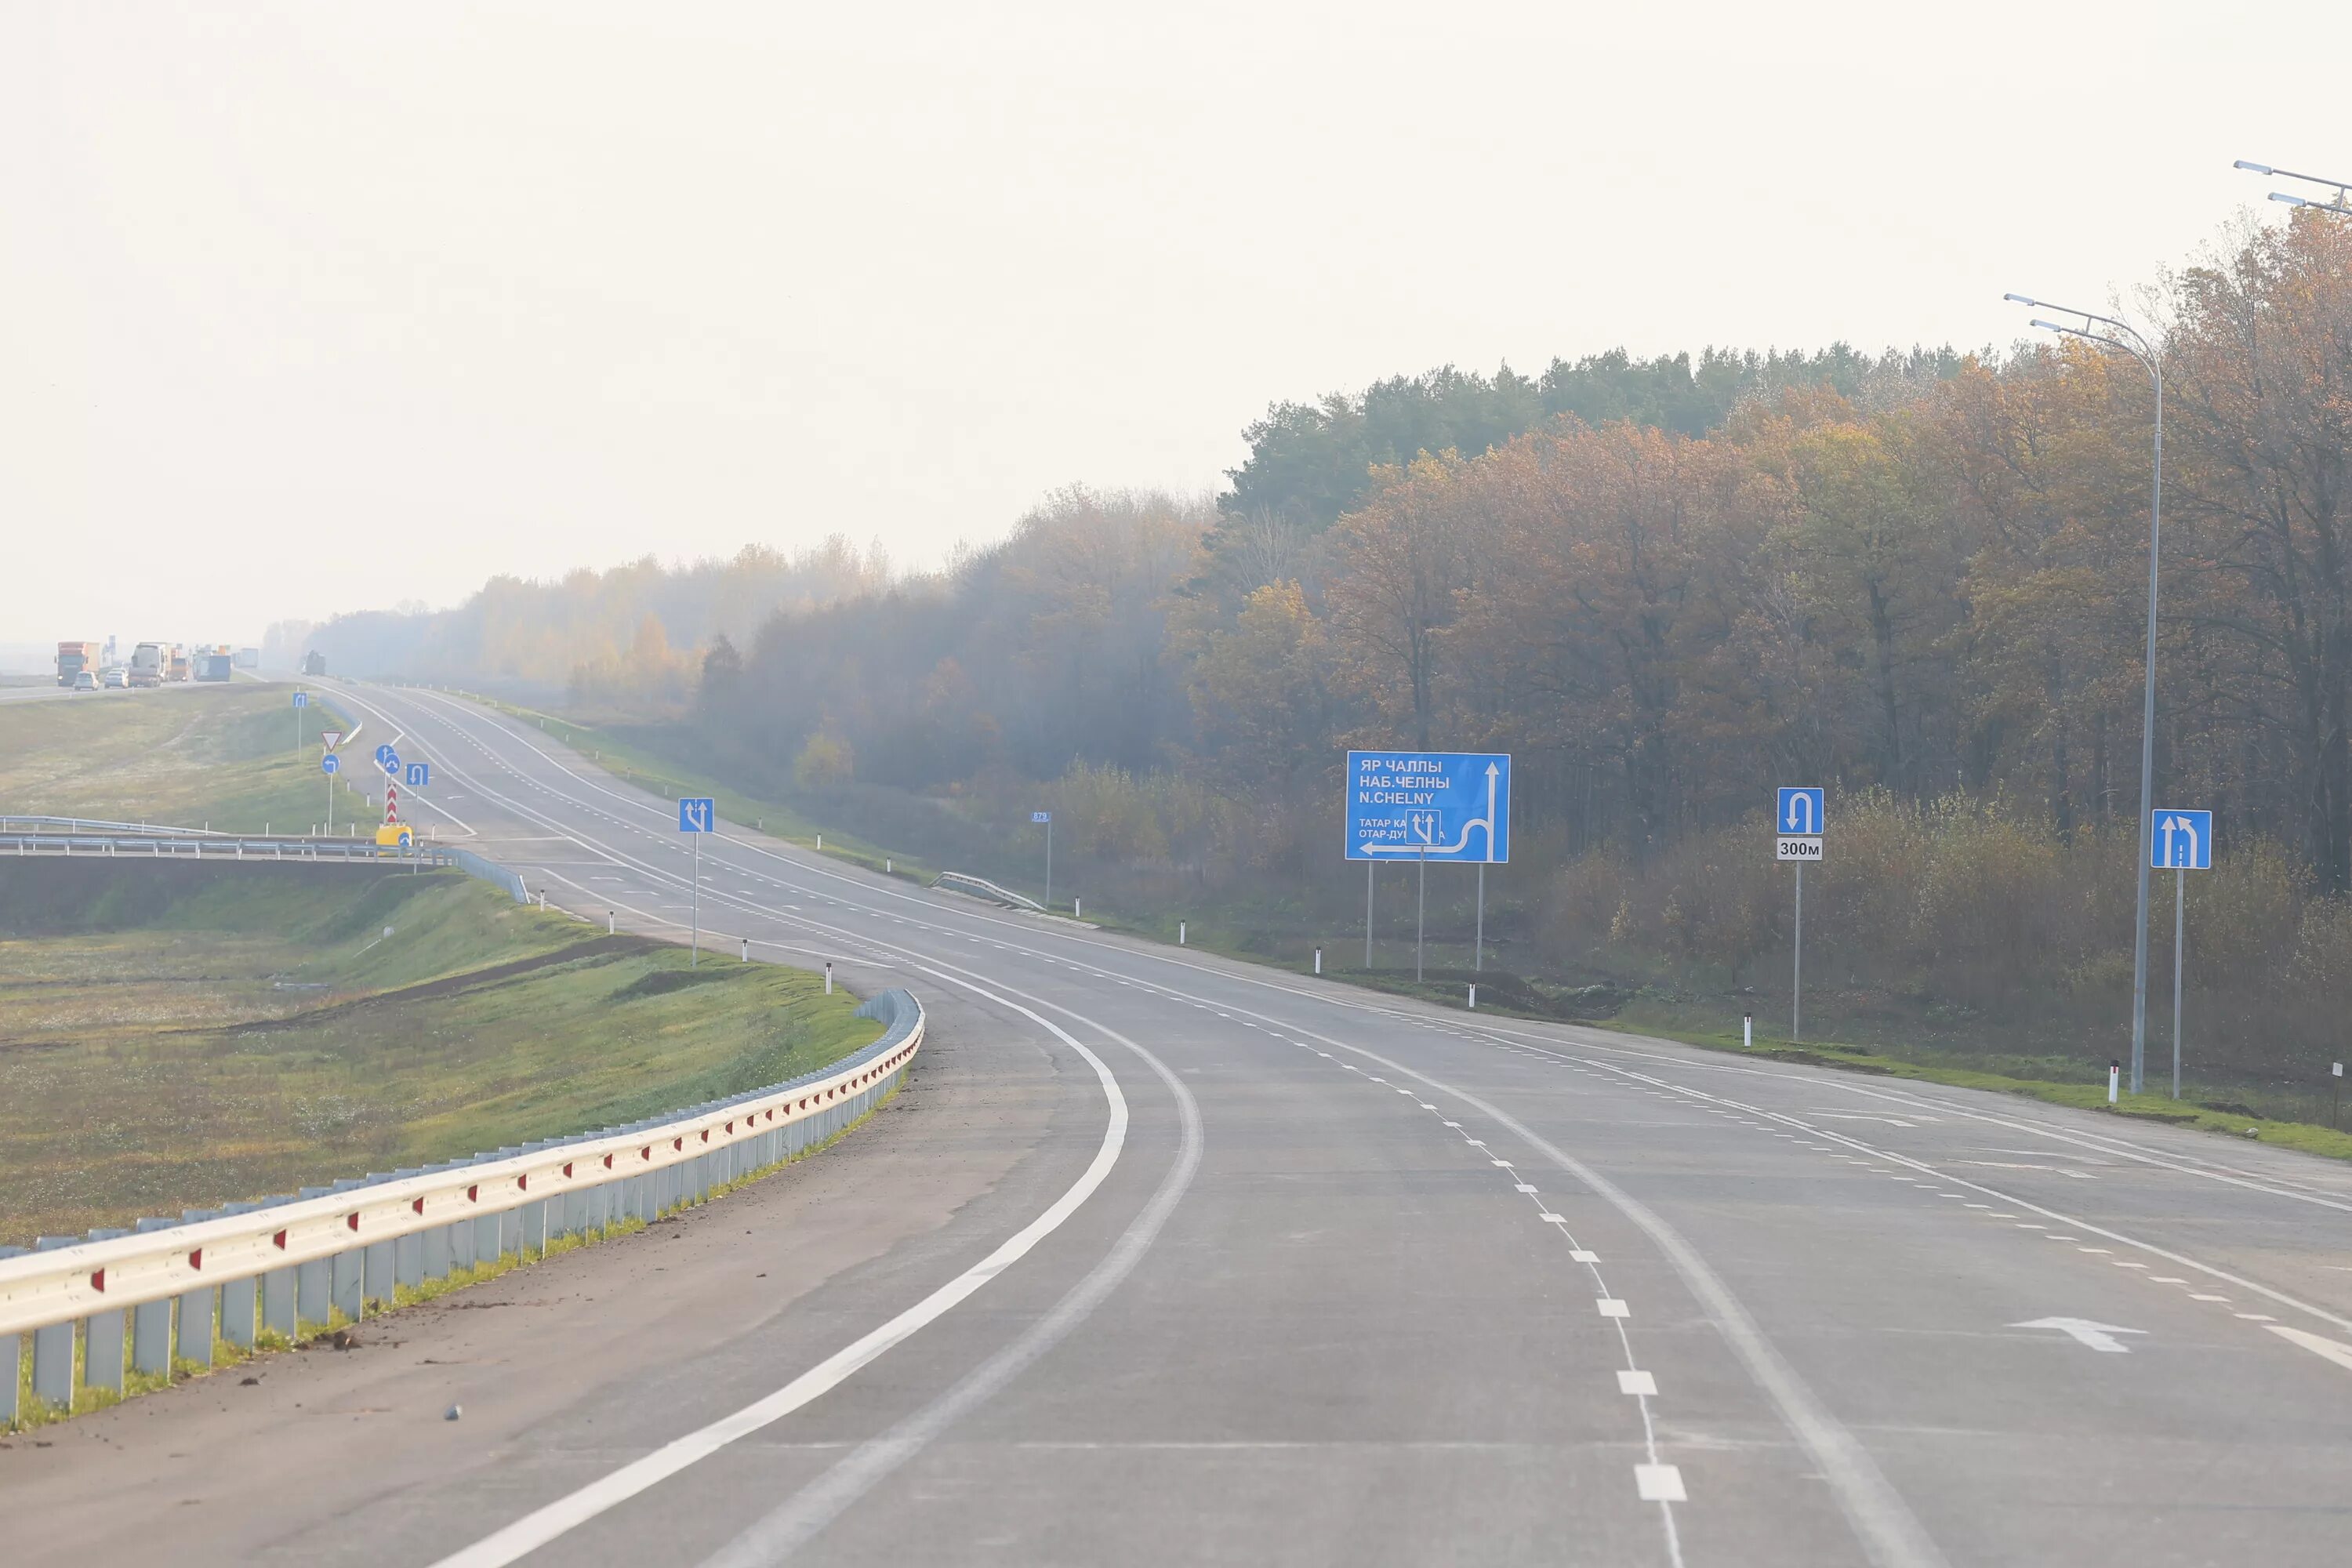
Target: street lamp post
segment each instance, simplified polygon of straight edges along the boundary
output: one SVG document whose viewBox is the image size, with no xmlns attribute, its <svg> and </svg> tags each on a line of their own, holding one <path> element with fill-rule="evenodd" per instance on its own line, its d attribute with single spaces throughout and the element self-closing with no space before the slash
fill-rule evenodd
<svg viewBox="0 0 2352 1568">
<path fill-rule="evenodd" d="M 2281 192 L 2269 193 L 2271 201 L 2300 208 L 2312 208 L 2352 216 L 2352 200 L 2347 200 L 2347 193 L 2352 193 L 2352 183 L 2288 171 L 2243 160 L 2236 160 L 2235 168 L 2266 176 L 2302 182 L 2315 185 L 2333 188 L 2335 195 L 2331 201 L 2317 201 Z"/>
<path fill-rule="evenodd" d="M 2015 293 L 2005 294 L 2007 301 L 2081 318 L 2079 328 L 2035 317 L 2031 325 L 2112 348 L 2137 359 L 2149 373 L 2154 389 L 2154 447 L 2148 562 L 2148 580 L 2140 778 L 2131 1056 L 2131 1090 L 2141 1093 L 2144 1080 L 2149 906 L 2151 867 L 2153 742 L 2156 709 L 2156 673 L 2162 461 L 2163 382 L 2155 350 L 2137 330 L 2115 318 L 2056 305 Z M 2091 330 L 2095 322 L 2123 335 L 2119 338 Z"/>
</svg>

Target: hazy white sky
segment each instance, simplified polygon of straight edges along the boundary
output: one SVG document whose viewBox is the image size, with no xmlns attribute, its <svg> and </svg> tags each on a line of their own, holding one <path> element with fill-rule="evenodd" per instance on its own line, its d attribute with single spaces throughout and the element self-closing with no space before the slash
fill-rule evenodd
<svg viewBox="0 0 2352 1568">
<path fill-rule="evenodd" d="M 1488 370 L 1610 348 L 2006 342 L 2024 331 L 2004 289 L 2095 302 L 2183 258 L 2269 188 L 2232 158 L 2352 174 L 2344 78 L 2305 62 L 2345 58 L 2352 6 L 2134 4 L 1299 4 L 1073 5 L 131 4 L 12 0 L 0 17 L 0 643 L 107 635 L 253 640 L 268 618 L 462 596 L 487 575 L 805 542 L 839 530 L 916 561 L 1001 531 L 1042 491 L 1070 481 L 1206 488 L 1241 457 L 1240 428 L 1269 403 L 1451 362 Z"/>
</svg>

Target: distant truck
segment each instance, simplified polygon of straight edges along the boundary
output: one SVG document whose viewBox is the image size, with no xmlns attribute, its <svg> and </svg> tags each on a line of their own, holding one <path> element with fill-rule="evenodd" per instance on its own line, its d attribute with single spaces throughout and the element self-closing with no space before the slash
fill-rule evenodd
<svg viewBox="0 0 2352 1568">
<path fill-rule="evenodd" d="M 242 647 L 236 650 L 234 660 L 236 668 L 248 669 L 255 669 L 258 668 L 260 654 L 257 647 Z"/>
<path fill-rule="evenodd" d="M 192 671 L 191 660 L 186 650 L 177 645 L 169 645 L 166 679 L 177 682 L 184 682 L 190 679 Z"/>
<path fill-rule="evenodd" d="M 134 647 L 129 668 L 130 685 L 134 688 L 158 687 L 167 679 L 172 650 L 169 645 L 158 642 L 141 642 Z"/>
<path fill-rule="evenodd" d="M 58 685 L 69 689 L 75 685 L 77 676 L 88 671 L 95 679 L 102 662 L 102 645 L 97 642 L 80 641 L 63 641 L 58 644 L 57 661 Z"/>
<path fill-rule="evenodd" d="M 208 648 L 200 648 L 194 656 L 194 679 L 205 682 L 227 682 L 233 679 L 234 653 L 229 645 L 217 645 Z"/>
<path fill-rule="evenodd" d="M 304 654 L 301 663 L 301 673 L 307 677 L 323 677 L 326 673 L 326 661 L 322 654 L 314 649 Z"/>
</svg>

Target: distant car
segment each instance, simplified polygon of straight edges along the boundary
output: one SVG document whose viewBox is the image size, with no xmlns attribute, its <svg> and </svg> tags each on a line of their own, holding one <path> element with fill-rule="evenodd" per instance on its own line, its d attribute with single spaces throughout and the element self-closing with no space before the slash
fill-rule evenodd
<svg viewBox="0 0 2352 1568">
<path fill-rule="evenodd" d="M 79 672 L 74 677 L 71 688 L 72 691 L 96 691 L 100 689 L 97 676 L 91 671 L 86 669 Z"/>
<path fill-rule="evenodd" d="M 127 689 L 130 684 L 128 669 L 121 667 L 114 667 L 104 670 L 102 678 L 102 685 L 107 689 Z"/>
</svg>

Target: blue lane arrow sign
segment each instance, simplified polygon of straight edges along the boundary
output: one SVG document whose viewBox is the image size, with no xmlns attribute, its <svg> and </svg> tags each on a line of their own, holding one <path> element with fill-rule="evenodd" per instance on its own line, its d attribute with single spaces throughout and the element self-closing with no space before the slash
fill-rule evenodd
<svg viewBox="0 0 2352 1568">
<path fill-rule="evenodd" d="M 293 693 L 292 705 L 298 709 L 307 707 L 309 703 L 309 695 L 305 692 L 298 691 Z"/>
<path fill-rule="evenodd" d="M 383 771 L 389 776 L 397 779 L 400 775 L 402 764 L 397 753 L 387 747 L 383 752 L 378 760 Z"/>
<path fill-rule="evenodd" d="M 389 758 L 393 757 L 395 753 L 393 746 L 388 743 L 380 743 L 375 749 L 373 754 L 374 760 L 380 767 L 384 765 Z"/>
<path fill-rule="evenodd" d="M 1821 786 L 1780 786 L 1775 821 L 1776 834 L 1818 836 L 1825 833 L 1825 790 Z"/>
<path fill-rule="evenodd" d="M 328 753 L 322 758 L 321 764 L 322 772 L 330 775 L 337 773 L 340 766 L 339 760 L 333 753 Z"/>
<path fill-rule="evenodd" d="M 2209 810 L 2186 810 L 2161 807 L 2152 813 L 2151 865 L 2153 868 L 2210 869 L 2212 851 L 2212 813 Z"/>
<path fill-rule="evenodd" d="M 685 797 L 678 800 L 678 831 L 688 833 L 709 833 L 714 830 L 715 813 L 713 797 Z"/>
<path fill-rule="evenodd" d="M 429 763 L 423 762 L 412 762 L 405 765 L 405 783 L 411 789 L 422 789 L 428 786 L 430 776 Z"/>
</svg>

